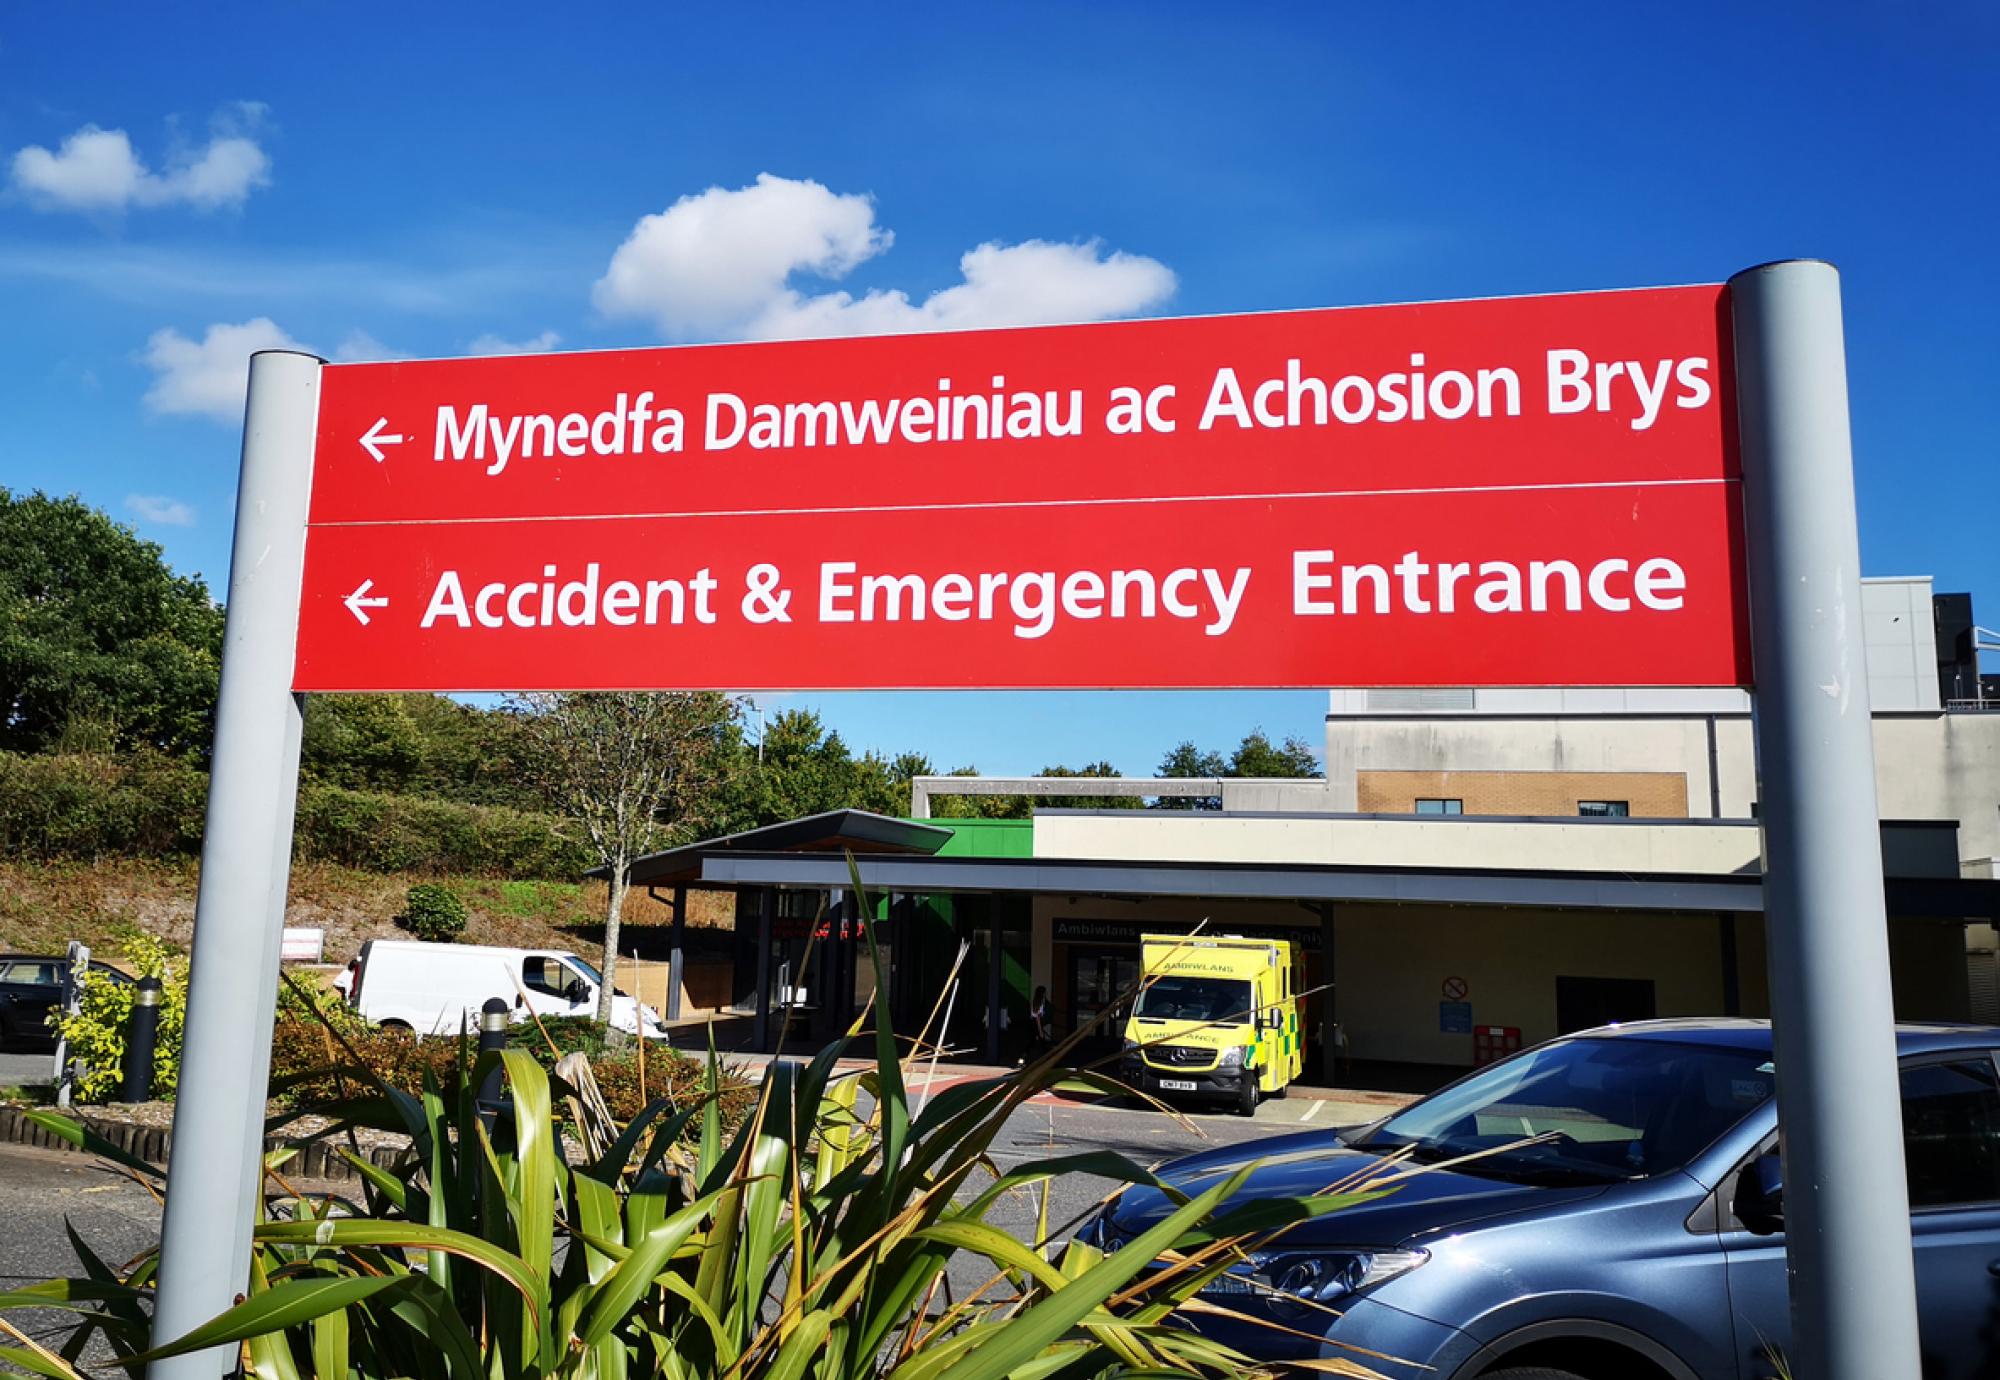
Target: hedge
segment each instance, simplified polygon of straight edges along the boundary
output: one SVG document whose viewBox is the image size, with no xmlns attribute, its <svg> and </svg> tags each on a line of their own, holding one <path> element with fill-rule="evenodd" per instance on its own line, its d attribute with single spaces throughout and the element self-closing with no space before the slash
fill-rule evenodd
<svg viewBox="0 0 2000 1380">
<path fill-rule="evenodd" d="M 131 857 L 194 856 L 200 850 L 207 790 L 207 773 L 159 753 L 139 753 L 115 758 L 93 755 L 29 755 L 0 752 L 0 857 L 46 861 Z M 381 873 L 406 872 L 572 879 L 593 863 L 557 817 L 498 807 L 351 790 L 306 781 L 299 794 L 293 855 L 300 860 L 330 862 Z"/>
<path fill-rule="evenodd" d="M 494 875 L 573 879 L 593 864 L 583 846 L 562 832 L 564 824 L 554 817 L 495 806 L 476 806 L 309 784 L 301 790 L 297 814 L 295 855 L 302 859 L 337 863 L 371 871 Z"/>
</svg>

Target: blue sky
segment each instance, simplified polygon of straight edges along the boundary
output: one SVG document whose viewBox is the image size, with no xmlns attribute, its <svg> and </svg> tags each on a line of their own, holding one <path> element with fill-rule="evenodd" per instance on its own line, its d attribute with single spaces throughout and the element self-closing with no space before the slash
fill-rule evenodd
<svg viewBox="0 0 2000 1380">
<path fill-rule="evenodd" d="M 1825 256 L 1844 270 L 1864 573 L 1931 573 L 2000 624 L 2000 544 L 1994 537 L 2000 298 L 1993 249 L 2000 210 L 2000 10 L 1969 2 L 1919 7 L 1131 5 L 523 7 L 221 5 L 105 11 L 83 6 L 8 7 L 0 37 L 0 485 L 80 494 L 163 544 L 176 567 L 224 581 L 238 436 L 228 412 L 233 361 L 277 332 L 329 355 L 438 355 L 554 334 L 565 349 L 744 333 L 743 314 L 592 291 L 642 220 L 713 187 L 733 194 L 765 175 L 824 187 L 817 210 L 850 217 L 860 196 L 876 246 L 835 283 L 804 269 L 774 286 L 740 262 L 750 295 L 903 292 L 914 302 L 961 282 L 960 257 L 982 243 L 1078 245 L 1079 290 L 1109 311 L 1197 313 L 1710 281 L 1771 257 Z M 1319 741 L 1322 694 L 806 695 L 853 743 L 1001 773 L 1104 758 L 1144 773 L 1180 738 L 1226 747 L 1251 726 Z M 1099 273 L 1117 253 L 1163 268 L 1135 287 Z"/>
</svg>

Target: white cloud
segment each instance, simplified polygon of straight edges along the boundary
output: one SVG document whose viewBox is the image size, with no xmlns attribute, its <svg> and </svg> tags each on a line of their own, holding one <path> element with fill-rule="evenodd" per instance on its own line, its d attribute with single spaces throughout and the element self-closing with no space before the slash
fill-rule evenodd
<svg viewBox="0 0 2000 1380">
<path fill-rule="evenodd" d="M 216 323 L 198 342 L 169 327 L 153 333 L 140 359 L 157 377 L 143 399 L 150 410 L 160 414 L 201 416 L 228 423 L 241 421 L 245 401 L 249 356 L 257 351 L 271 349 L 308 350 L 265 316 L 239 324 Z"/>
<path fill-rule="evenodd" d="M 206 210 L 240 207 L 253 189 L 269 185 L 270 158 L 252 135 L 264 108 L 244 102 L 214 119 L 208 143 L 173 152 L 163 173 L 152 172 L 138 156 L 126 131 L 86 125 L 66 138 L 55 152 L 41 146 L 22 147 L 11 160 L 14 185 L 40 210 L 121 211 L 127 208 L 183 204 Z"/>
<path fill-rule="evenodd" d="M 834 280 L 891 246 L 892 234 L 875 223 L 873 202 L 866 196 L 834 193 L 818 183 L 766 175 L 736 191 L 714 187 L 639 221 L 593 289 L 594 304 L 607 316 L 650 318 L 667 338 L 715 337 L 768 338 L 885 333 L 1096 320 L 1137 314 L 1166 302 L 1176 288 L 1175 274 L 1153 258 L 1104 250 L 1098 242 L 983 244 L 961 257 L 962 282 L 916 301 L 900 290 L 805 293 L 789 285 L 798 273 Z"/>
<path fill-rule="evenodd" d="M 889 246 L 893 236 L 875 226 L 873 205 L 867 196 L 836 194 L 817 182 L 782 178 L 765 173 L 751 186 L 733 190 L 716 187 L 678 200 L 664 212 L 641 218 L 593 289 L 593 302 L 605 315 L 651 317 L 669 338 L 736 333 L 784 291 L 787 280 L 799 271 L 834 280 Z"/>
<path fill-rule="evenodd" d="M 151 524 L 191 528 L 196 522 L 196 511 L 185 502 L 165 496 L 131 494 L 125 498 L 125 507 L 141 521 Z"/>
<path fill-rule="evenodd" d="M 536 354 L 550 352 L 560 343 L 561 335 L 551 330 L 546 330 L 531 338 L 520 341 L 511 341 L 491 333 L 483 334 L 472 340 L 466 347 L 468 354 L 484 356 Z"/>
<path fill-rule="evenodd" d="M 1176 288 L 1175 274 L 1155 259 L 1118 252 L 1105 255 L 1098 243 L 1057 243 L 1033 240 L 1014 245 L 986 243 L 961 256 L 962 282 L 914 303 L 901 290 L 873 291 L 857 299 L 845 291 L 806 296 L 787 289 L 767 305 L 743 332 L 754 338 L 789 338 L 891 333 L 1081 322 L 1133 315 L 1166 302 Z"/>
</svg>

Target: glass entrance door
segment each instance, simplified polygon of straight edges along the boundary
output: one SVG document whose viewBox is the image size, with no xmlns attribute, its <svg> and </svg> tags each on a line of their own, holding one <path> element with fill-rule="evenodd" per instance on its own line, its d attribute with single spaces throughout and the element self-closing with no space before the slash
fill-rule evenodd
<svg viewBox="0 0 2000 1380">
<path fill-rule="evenodd" d="M 1109 949 L 1086 949 L 1072 946 L 1069 955 L 1070 1030 L 1081 1030 L 1109 1007 L 1117 1008 L 1088 1038 L 1078 1053 L 1089 1056 L 1116 1048 L 1122 1037 L 1131 997 L 1139 978 L 1140 966 L 1137 948 Z"/>
</svg>

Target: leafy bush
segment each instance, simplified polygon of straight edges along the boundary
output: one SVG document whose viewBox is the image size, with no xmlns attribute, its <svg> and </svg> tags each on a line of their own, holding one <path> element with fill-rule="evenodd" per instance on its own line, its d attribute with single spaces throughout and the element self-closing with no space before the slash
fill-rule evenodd
<svg viewBox="0 0 2000 1380">
<path fill-rule="evenodd" d="M 136 1001 L 136 984 L 118 982 L 94 966 L 85 974 L 78 1014 L 59 1017 L 53 1022 L 68 1044 L 69 1052 L 80 1068 L 73 1095 L 82 1102 L 105 1101 L 116 1095 L 122 1082 L 122 1066 L 132 1011 Z M 172 1098 L 178 1086 L 186 1010 L 187 976 L 185 960 L 162 940 L 138 933 L 122 942 L 120 951 L 134 977 L 159 977 L 163 985 L 155 1053 L 153 1096 L 160 1099 Z"/>
<path fill-rule="evenodd" d="M 420 940 L 428 942 L 452 942 L 466 929 L 467 917 L 464 902 L 452 888 L 438 883 L 419 883 L 407 889 L 404 913 L 397 920 Z"/>
<path fill-rule="evenodd" d="M 277 998 L 275 1018 L 279 1025 L 291 1022 L 330 1024 L 341 1035 L 348 1036 L 371 1029 L 369 1025 L 347 1002 L 340 992 L 328 984 L 294 976 L 292 981 L 281 977 Z"/>
</svg>

